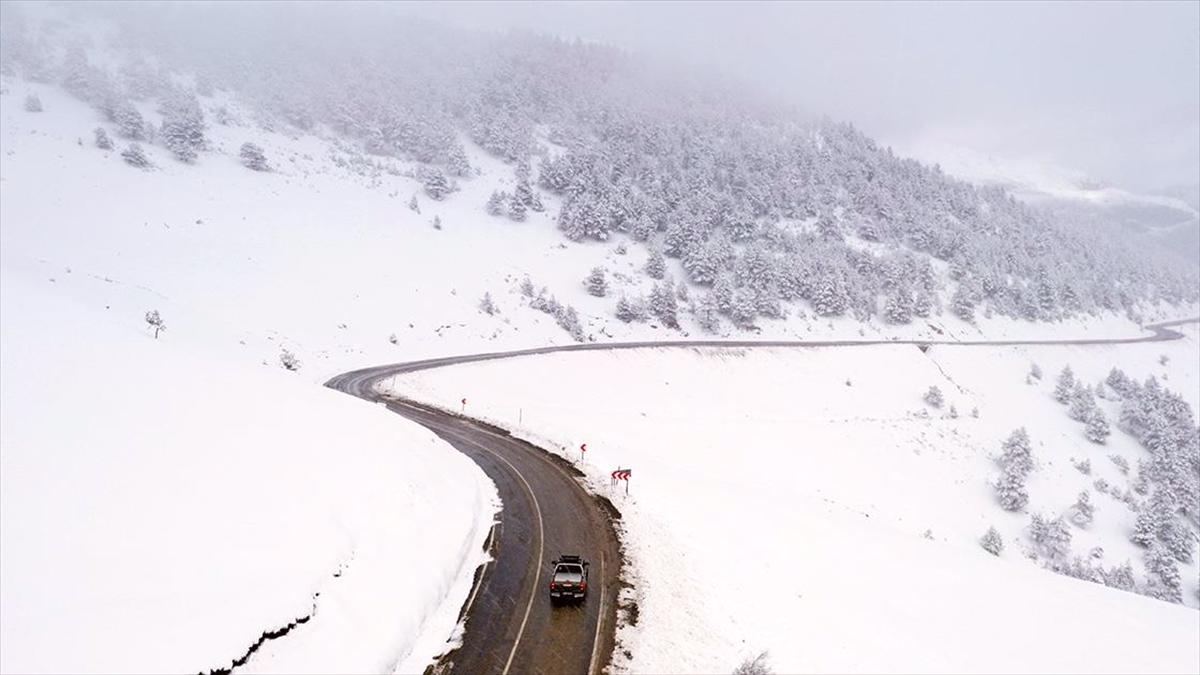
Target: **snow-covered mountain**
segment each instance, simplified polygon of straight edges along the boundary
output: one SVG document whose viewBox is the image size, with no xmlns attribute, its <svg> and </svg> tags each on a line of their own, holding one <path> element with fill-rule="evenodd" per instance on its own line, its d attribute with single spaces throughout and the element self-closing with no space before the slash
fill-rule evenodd
<svg viewBox="0 0 1200 675">
<path fill-rule="evenodd" d="M 298 639 L 264 644 L 249 667 L 280 670 L 418 670 L 446 646 L 496 508 L 495 491 L 478 468 L 429 434 L 318 386 L 330 376 L 360 366 L 456 353 L 590 341 L 718 336 L 931 338 L 1128 336 L 1146 321 L 1196 313 L 1195 268 L 1021 205 L 1000 190 L 976 188 L 888 152 L 846 125 L 803 123 L 731 87 L 666 79 L 632 55 L 535 36 L 467 34 L 376 7 L 348 26 L 323 7 L 301 5 L 285 31 L 264 5 L 6 5 L 0 15 L 0 475 L 1 487 L 0 670 L 203 671 L 228 666 L 263 634 L 295 623 Z M 1180 610 L 1122 594 L 1114 603 L 1151 623 Z M 1091 609 L 1108 603 L 1107 588 L 1064 594 Z M 923 566 L 960 558 L 922 549 L 911 558 Z M 905 432 L 924 433 L 921 421 L 905 420 Z M 1061 578 L 1035 583 L 1053 595 Z M 155 311 L 167 329 L 146 322 Z"/>
<path fill-rule="evenodd" d="M 1197 201 L 1195 188 L 1188 190 L 1170 190 L 1165 194 L 1146 194 L 1133 192 L 1092 179 L 1085 173 L 1040 160 L 1003 158 L 975 151 L 961 145 L 919 140 L 902 147 L 903 152 L 927 162 L 936 163 L 949 174 L 977 184 L 997 186 L 1032 204 L 1038 205 L 1056 219 L 1095 229 L 1108 229 L 1113 236 L 1130 237 L 1144 245 L 1154 245 L 1194 262 L 1200 255 L 1200 205 Z"/>
</svg>

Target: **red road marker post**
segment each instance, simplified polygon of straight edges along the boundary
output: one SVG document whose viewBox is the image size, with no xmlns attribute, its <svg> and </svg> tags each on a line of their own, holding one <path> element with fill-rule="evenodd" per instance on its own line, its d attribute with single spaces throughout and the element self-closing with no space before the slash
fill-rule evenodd
<svg viewBox="0 0 1200 675">
<path fill-rule="evenodd" d="M 461 413 L 465 415 L 465 407 L 467 403 L 467 399 L 463 398 L 462 400 L 461 398 Z"/>
<path fill-rule="evenodd" d="M 580 458 L 581 462 L 584 460 L 587 448 L 586 443 L 582 443 L 580 446 L 581 455 Z"/>
<path fill-rule="evenodd" d="M 631 469 L 623 469 L 619 468 L 612 472 L 610 485 L 615 487 L 616 481 L 621 480 L 625 481 L 626 487 L 626 495 L 628 495 L 629 489 L 629 479 L 632 473 Z"/>
</svg>

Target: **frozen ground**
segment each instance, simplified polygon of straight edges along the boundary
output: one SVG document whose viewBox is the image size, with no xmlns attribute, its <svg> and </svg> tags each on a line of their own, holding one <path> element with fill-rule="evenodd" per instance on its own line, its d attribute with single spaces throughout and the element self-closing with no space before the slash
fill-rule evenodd
<svg viewBox="0 0 1200 675">
<path fill-rule="evenodd" d="M 401 664 L 419 669 L 451 632 L 490 526 L 495 490 L 473 464 L 421 429 L 396 423 L 395 416 L 327 390 L 297 385 L 286 371 L 257 371 L 200 356 L 132 324 L 49 291 L 57 286 L 6 268 L 2 284 L 3 454 L 0 458 L 3 546 L 2 670 L 6 672 L 199 672 L 230 665 L 264 632 L 314 614 L 290 639 L 265 645 L 251 664 L 278 671 L 383 671 Z"/>
<path fill-rule="evenodd" d="M 494 487 L 476 466 L 430 434 L 387 413 L 318 386 L 321 356 L 355 357 L 337 335 L 343 287 L 325 297 L 316 292 L 320 250 L 308 250 L 305 264 L 292 257 L 314 242 L 293 248 L 273 230 L 254 230 L 245 224 L 262 186 L 244 185 L 236 197 L 218 186 L 187 182 L 168 170 L 144 175 L 89 146 L 81 147 L 63 130 L 96 123 L 91 110 L 48 87 L 42 93 L 54 107 L 28 125 L 13 95 L 0 96 L 3 156 L 0 162 L 0 392 L 2 535 L 0 550 L 0 671 L 197 672 L 228 666 L 263 634 L 313 614 L 285 638 L 263 644 L 247 667 L 293 672 L 420 670 L 452 633 L 497 506 Z M 203 228 L 195 203 L 226 216 L 241 232 Z M 305 363 L 297 374 L 278 367 L 279 345 L 295 346 Z M 141 318 L 148 309 L 159 309 L 169 328 L 157 341 Z M 224 170 L 230 185 L 252 173 L 232 164 Z M 309 310 L 329 331 L 303 332 Z M 301 213 L 289 210 L 278 222 L 303 220 Z"/>
<path fill-rule="evenodd" d="M 447 407 L 468 397 L 468 413 L 514 429 L 578 461 L 581 442 L 589 447 L 583 465 L 596 489 L 612 496 L 625 517 L 640 619 L 622 635 L 633 659 L 617 663 L 632 672 L 720 672 L 765 649 L 780 672 L 1195 672 L 1200 666 L 1200 612 L 1196 611 L 1197 564 L 1183 570 L 1187 608 L 1053 574 L 1026 561 L 1028 513 L 1064 514 L 1096 477 L 1124 487 L 1129 481 L 1106 456 L 1119 453 L 1133 463 L 1143 452 L 1132 437 L 1116 430 L 1107 446 L 1092 445 L 1052 396 L 1053 376 L 1067 363 L 1088 383 L 1096 383 L 1115 365 L 1141 380 L 1155 374 L 1196 408 L 1200 394 L 1200 345 L 1194 325 L 1181 342 L 1110 347 L 932 348 L 927 355 L 912 347 L 774 350 L 653 350 L 548 355 L 457 366 L 401 376 L 392 386 L 400 393 Z M 1130 560 L 1141 576 L 1141 553 L 1127 538 L 1135 517 L 1124 504 L 1092 490 L 1097 520 L 1087 529 L 1073 527 L 1072 553 L 1082 556 L 1101 545 L 1106 566 Z M 1001 442 L 1018 425 L 1031 433 L 1036 464 L 1026 514 L 1001 511 L 991 487 Z M 999 560 L 984 552 L 977 540 L 991 524 L 1001 532 L 1007 546 Z M 935 383 L 946 393 L 947 408 L 934 412 L 922 402 L 922 392 Z M 619 467 L 633 469 L 630 496 L 610 486 L 608 473 Z M 1041 383 L 1026 384 L 1026 374 L 1035 361 L 1047 375 Z M 1078 473 L 1071 459 L 1091 459 L 1092 475 Z M 1116 419 L 1116 403 L 1100 401 L 1110 419 Z"/>
<path fill-rule="evenodd" d="M 471 163 L 482 172 L 441 204 L 419 195 L 420 214 L 406 206 L 419 187 L 402 161 L 349 155 L 324 133 L 299 137 L 265 131 L 233 99 L 203 99 L 205 107 L 228 106 L 235 122 L 206 130 L 212 148 L 190 166 L 172 160 L 161 146 L 146 145 L 155 170 L 133 170 L 114 152 L 92 147 L 92 128 L 106 125 L 96 111 L 53 86 L 0 76 L 0 270 L 2 333 L 3 582 L 0 594 L 3 670 L 200 670 L 221 665 L 241 654 L 258 635 L 310 613 L 316 592 L 318 617 L 256 653 L 252 668 L 381 669 L 434 655 L 451 628 L 495 504 L 481 472 L 427 434 L 317 386 L 332 374 L 360 366 L 432 356 L 568 342 L 551 317 L 529 308 L 517 290 L 525 274 L 579 311 L 588 334 L 597 339 L 650 339 L 681 334 L 612 320 L 614 299 L 587 296 L 580 279 L 593 265 L 609 265 L 618 290 L 633 287 L 641 253 L 618 254 L 617 243 L 568 245 L 552 226 L 557 204 L 519 224 L 485 215 L 482 206 L 493 189 L 511 187 L 512 169 L 472 149 Z M 795 461 L 797 448 L 780 442 L 766 457 L 745 449 L 746 426 L 715 429 L 709 442 L 687 410 L 666 414 L 678 401 L 706 394 L 741 404 L 749 383 L 683 393 L 672 366 L 642 362 L 643 373 L 672 372 L 666 384 L 610 395 L 594 404 L 612 415 L 595 445 L 597 473 L 620 461 L 635 463 L 637 499 L 654 482 L 694 476 L 708 495 L 725 489 L 708 473 L 718 462 L 743 485 L 767 462 Z M 688 558 L 687 575 L 663 575 L 642 555 L 644 622 L 662 627 L 663 651 L 633 644 L 639 670 L 728 669 L 733 659 L 762 646 L 796 668 L 845 663 L 779 636 L 787 621 L 759 630 L 755 618 L 718 609 L 737 589 L 713 585 L 708 607 L 682 618 L 669 597 L 701 598 L 688 584 L 735 556 L 749 583 L 756 570 L 734 545 Z M 904 335 L 1081 337 L 1135 334 L 1132 322 L 1116 316 L 1053 325 L 984 320 L 978 329 L 947 318 L 901 330 L 881 325 L 793 318 L 763 325 L 762 338 Z M 991 424 L 971 456 L 977 465 L 1016 421 L 982 405 L 983 421 L 938 424 L 883 410 L 898 426 L 887 434 L 856 422 L 867 412 L 831 411 L 812 439 L 861 435 L 844 453 L 867 453 L 872 442 Z M 659 565 L 676 565 L 692 537 L 710 530 L 680 509 L 631 500 L 632 547 L 660 534 L 665 544 Z M 576 435 L 600 436 L 589 415 L 526 407 L 526 425 L 574 447 Z M 608 361 L 579 361 L 551 392 L 577 402 L 595 379 L 616 388 Z M 1009 534 L 1019 528 L 980 506 L 978 520 L 956 526 L 896 507 L 913 529 L 967 536 L 992 519 Z M 656 471 L 642 444 L 651 420 L 683 420 L 692 428 L 655 441 L 666 468 Z M 253 173 L 237 163 L 237 148 L 248 140 L 263 146 L 275 172 Z M 169 330 L 155 342 L 141 319 L 150 308 L 161 311 Z M 285 347 L 301 359 L 299 373 L 282 372 L 277 358 Z M 777 489 L 801 498 L 803 489 L 766 480 L 757 500 Z M 477 308 L 485 291 L 495 298 L 501 313 L 489 317 Z M 27 113 L 20 105 L 27 93 L 38 93 L 45 112 Z M 684 495 L 696 486 L 679 481 L 649 494 Z M 499 389 L 486 379 L 470 387 L 484 402 Z M 920 541 L 911 546 L 914 556 L 956 544 Z M 905 392 L 887 398 L 906 412 L 920 405 Z M 685 450 L 712 456 L 702 469 L 683 460 Z M 770 593 L 753 596 L 769 607 L 795 607 Z M 913 393 L 933 381 L 926 363 Z M 160 118 L 148 102 L 141 111 L 152 125 Z M 745 546 L 740 520 L 729 534 Z M 1044 574 L 1034 584 L 1069 583 Z M 958 663 L 942 649 L 926 656 Z M 849 506 L 830 506 L 832 523 Z M 1033 576 L 1019 561 L 1005 566 Z M 1131 613 L 1171 611 L 1157 605 Z M 1144 608 L 1140 598 L 1115 601 Z"/>
</svg>

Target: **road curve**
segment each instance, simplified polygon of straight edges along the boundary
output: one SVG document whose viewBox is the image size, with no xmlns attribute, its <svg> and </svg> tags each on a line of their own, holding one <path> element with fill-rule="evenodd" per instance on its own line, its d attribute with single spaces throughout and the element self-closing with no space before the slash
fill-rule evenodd
<svg viewBox="0 0 1200 675">
<path fill-rule="evenodd" d="M 1171 327 L 1200 322 L 1199 317 L 1144 326 L 1150 336 L 1064 340 L 852 340 L 794 341 L 696 340 L 587 343 L 445 357 L 366 368 L 334 376 L 325 386 L 385 405 L 391 410 L 430 429 L 476 462 L 495 483 L 504 506 L 489 542 L 494 559 L 483 569 L 463 610 L 468 618 L 462 646 L 442 658 L 434 669 L 438 672 L 487 673 L 598 673 L 610 661 L 614 640 L 621 553 L 612 521 L 619 516 L 605 500 L 588 494 L 577 479 L 581 474 L 565 461 L 493 427 L 459 415 L 379 393 L 375 385 L 393 375 L 465 363 L 560 352 L 654 348 L 843 347 L 897 345 L 972 347 L 976 346 L 1115 345 L 1170 341 L 1184 337 Z M 592 588 L 587 602 L 578 607 L 551 607 L 546 591 L 548 561 L 560 553 L 580 553 L 592 562 Z"/>
<path fill-rule="evenodd" d="M 619 517 L 607 500 L 588 494 L 577 480 L 583 475 L 568 462 L 485 424 L 408 401 L 382 397 L 374 388 L 379 380 L 420 366 L 400 365 L 354 371 L 331 379 L 326 386 L 386 405 L 390 410 L 424 426 L 475 461 L 495 483 L 504 506 L 488 543 L 493 559 L 482 569 L 463 611 L 468 617 L 462 646 L 443 657 L 432 671 L 436 673 L 505 674 L 512 673 L 598 673 L 608 663 L 613 649 L 621 553 L 612 520 Z M 590 562 L 589 597 L 581 605 L 552 607 L 548 595 L 549 561 L 561 553 L 581 554 Z"/>
</svg>

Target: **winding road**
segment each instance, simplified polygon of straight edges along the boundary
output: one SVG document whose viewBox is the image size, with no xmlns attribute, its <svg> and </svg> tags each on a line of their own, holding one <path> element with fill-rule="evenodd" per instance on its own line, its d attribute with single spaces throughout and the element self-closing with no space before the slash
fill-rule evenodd
<svg viewBox="0 0 1200 675">
<path fill-rule="evenodd" d="M 463 416 L 378 392 L 375 385 L 393 375 L 466 363 L 559 352 L 653 348 L 718 348 L 779 347 L 811 348 L 898 345 L 971 347 L 978 346 L 1113 345 L 1170 341 L 1184 337 L 1172 327 L 1200 322 L 1199 317 L 1145 326 L 1152 334 L 1140 337 L 1061 340 L 857 340 L 799 341 L 689 340 L 575 344 L 437 358 L 356 370 L 331 378 L 325 386 L 377 403 L 427 428 L 475 461 L 495 483 L 504 507 L 487 543 L 494 559 L 482 568 L 463 610 L 468 619 L 462 645 L 443 657 L 434 668 L 435 673 L 588 673 L 600 673 L 608 663 L 614 648 L 621 553 L 613 522 L 620 516 L 609 502 L 586 491 L 579 480 L 581 475 L 570 463 L 494 427 Z M 588 600 L 580 606 L 551 607 L 547 592 L 549 561 L 561 553 L 579 553 L 592 562 L 591 587 Z"/>
</svg>

